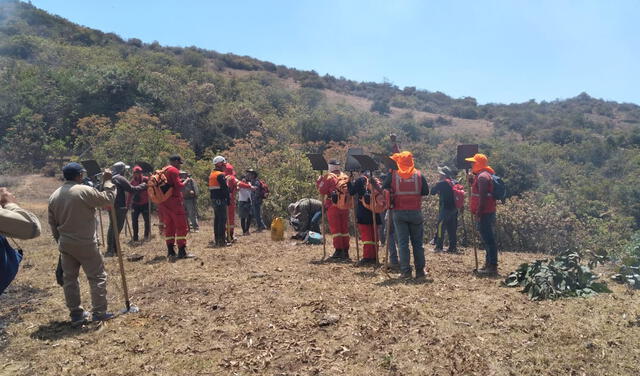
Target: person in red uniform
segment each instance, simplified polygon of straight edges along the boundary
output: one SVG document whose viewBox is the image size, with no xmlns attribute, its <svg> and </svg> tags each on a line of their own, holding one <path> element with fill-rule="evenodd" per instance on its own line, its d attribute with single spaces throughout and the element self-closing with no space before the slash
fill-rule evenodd
<svg viewBox="0 0 640 376">
<path fill-rule="evenodd" d="M 128 194 L 128 204 L 132 209 L 131 220 L 132 218 L 132 223 L 133 241 L 139 241 L 139 232 L 138 219 L 141 214 L 144 221 L 144 240 L 148 241 L 150 237 L 150 224 L 148 198 L 148 194 L 146 190 L 139 191 L 133 191 Z M 131 186 L 135 187 L 143 184 L 147 185 L 148 177 L 142 175 L 143 169 L 137 165 L 133 169 L 133 177 L 130 182 Z"/>
<path fill-rule="evenodd" d="M 476 220 L 486 251 L 485 266 L 478 271 L 479 275 L 493 276 L 498 274 L 498 262 L 497 247 L 495 239 L 496 201 L 492 195 L 493 189 L 493 182 L 492 175 L 496 173 L 488 164 L 488 158 L 483 154 L 475 154 L 474 156 L 465 160 L 473 163 L 469 180 L 472 187 L 472 192 L 470 205 L 470 209 Z"/>
<path fill-rule="evenodd" d="M 329 173 L 318 178 L 316 184 L 319 193 L 326 196 L 324 204 L 326 209 L 330 232 L 333 236 L 333 244 L 335 251 L 331 258 L 335 261 L 349 260 L 350 237 L 349 230 L 349 210 L 352 206 L 352 201 L 348 191 L 347 183 L 349 178 L 346 174 L 341 171 L 340 164 L 337 160 L 332 160 L 328 162 L 329 169 Z M 345 181 L 344 186 L 340 187 L 339 181 Z"/>
<path fill-rule="evenodd" d="M 225 165 L 225 177 L 227 185 L 229 192 L 229 205 L 227 211 L 227 228 L 228 240 L 231 242 L 235 241 L 234 234 L 235 221 L 236 201 L 236 193 L 238 190 L 238 182 L 233 165 L 227 161 Z"/>
<path fill-rule="evenodd" d="M 425 260 L 423 242 L 424 227 L 421 206 L 422 197 L 430 194 L 426 179 L 419 170 L 415 168 L 412 153 L 408 151 L 392 154 L 391 159 L 397 163 L 398 169 L 387 176 L 382 188 L 392 191 L 393 203 L 392 216 L 397 244 L 402 278 L 411 278 L 412 272 L 410 261 L 409 242 L 413 251 L 416 279 L 425 278 Z"/>
<path fill-rule="evenodd" d="M 172 155 L 169 159 L 169 164 L 166 168 L 165 174 L 169 184 L 172 188 L 172 195 L 165 201 L 159 204 L 162 220 L 165 227 L 165 236 L 168 252 L 168 257 L 176 257 L 175 248 L 176 242 L 178 247 L 177 258 L 190 258 L 195 256 L 186 252 L 188 227 L 186 214 L 183 203 L 182 190 L 188 178 L 183 182 L 180 178 L 180 168 L 183 162 L 179 155 Z"/>
<path fill-rule="evenodd" d="M 376 226 L 374 228 L 373 213 L 369 208 L 372 198 L 372 189 L 382 189 L 379 181 L 371 176 L 370 171 L 362 171 L 362 173 L 353 183 L 349 182 L 348 188 L 351 195 L 357 197 L 356 221 L 363 245 L 363 257 L 355 266 L 361 266 L 374 265 L 377 261 L 376 246 L 378 238 L 378 229 L 382 222 L 380 214 L 375 213 L 375 222 Z"/>
</svg>

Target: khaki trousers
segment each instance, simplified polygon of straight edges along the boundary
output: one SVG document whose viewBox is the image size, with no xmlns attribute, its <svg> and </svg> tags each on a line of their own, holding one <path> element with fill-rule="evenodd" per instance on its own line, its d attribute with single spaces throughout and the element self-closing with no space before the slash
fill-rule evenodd
<svg viewBox="0 0 640 376">
<path fill-rule="evenodd" d="M 78 279 L 81 266 L 89 282 L 93 314 L 99 315 L 107 312 L 107 292 L 106 288 L 107 280 L 107 275 L 105 271 L 103 259 L 99 251 L 96 243 L 86 245 L 77 245 L 61 244 L 59 248 L 61 253 L 61 261 L 63 272 L 64 285 L 63 286 L 66 304 L 72 316 L 81 314 L 84 310 L 81 304 L 80 288 Z"/>
</svg>

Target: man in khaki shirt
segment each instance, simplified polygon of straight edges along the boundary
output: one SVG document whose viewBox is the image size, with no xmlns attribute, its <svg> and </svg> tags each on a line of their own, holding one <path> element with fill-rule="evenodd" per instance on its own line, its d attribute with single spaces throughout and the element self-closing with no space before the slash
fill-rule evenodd
<svg viewBox="0 0 640 376">
<path fill-rule="evenodd" d="M 109 320 L 113 315 L 107 312 L 106 283 L 107 277 L 102 256 L 99 251 L 95 235 L 96 231 L 95 208 L 113 205 L 116 189 L 111 181 L 112 175 L 109 169 L 103 173 L 103 193 L 96 189 L 82 184 L 83 176 L 86 172 L 80 164 L 73 162 L 63 167 L 63 174 L 66 180 L 63 186 L 57 189 L 49 199 L 48 215 L 53 237 L 58 243 L 63 273 L 65 299 L 73 322 L 81 322 L 88 318 L 88 313 L 82 309 L 78 277 L 80 266 L 84 270 L 90 285 L 92 305 L 92 320 L 97 321 Z"/>
</svg>

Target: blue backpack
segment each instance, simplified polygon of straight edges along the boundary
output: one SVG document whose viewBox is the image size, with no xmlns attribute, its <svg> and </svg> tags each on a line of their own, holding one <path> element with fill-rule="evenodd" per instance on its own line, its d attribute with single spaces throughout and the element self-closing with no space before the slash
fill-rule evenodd
<svg viewBox="0 0 640 376">
<path fill-rule="evenodd" d="M 0 296 L 15 277 L 18 271 L 19 265 L 22 259 L 22 252 L 19 250 L 17 251 L 11 247 L 8 241 L 4 236 L 0 236 Z"/>
<path fill-rule="evenodd" d="M 502 179 L 502 178 L 494 174 L 492 174 L 492 182 L 493 188 L 492 195 L 496 201 L 500 200 L 503 204 L 504 203 L 507 195 L 507 189 L 506 185 Z"/>
</svg>

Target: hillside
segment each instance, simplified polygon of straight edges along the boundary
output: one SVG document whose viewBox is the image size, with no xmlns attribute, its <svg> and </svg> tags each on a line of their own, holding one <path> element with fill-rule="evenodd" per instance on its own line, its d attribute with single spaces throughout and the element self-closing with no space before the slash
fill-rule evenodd
<svg viewBox="0 0 640 376">
<path fill-rule="evenodd" d="M 500 286 L 501 279 L 477 279 L 469 272 L 473 266 L 472 251 L 466 248 L 463 255 L 427 254 L 429 278 L 425 283 L 405 282 L 376 270 L 355 268 L 348 264 L 319 264 L 322 247 L 297 245 L 288 240 L 275 243 L 264 233 L 241 237 L 235 245 L 222 251 L 204 247 L 212 235 L 210 222 L 202 225 L 203 232 L 189 235 L 190 248 L 199 258 L 171 263 L 164 258 L 164 248 L 159 238 L 140 246 L 123 245 L 125 254 L 138 253 L 145 257 L 139 262 L 125 262 L 132 302 L 140 307 L 140 313 L 123 315 L 102 325 L 90 324 L 78 329 L 69 326 L 61 288 L 56 285 L 53 272 L 58 255 L 46 225 L 41 238 L 20 243 L 27 253 L 17 280 L 0 298 L 0 375 L 233 375 L 267 374 L 272 375 L 449 375 L 453 374 L 476 375 L 632 375 L 637 371 L 640 296 L 613 284 L 614 292 L 587 299 L 533 302 L 517 290 Z M 60 184 L 55 179 L 29 176 L 12 189 L 23 206 L 37 213 L 44 222 L 47 196 Z M 117 260 L 107 259 L 109 305 L 114 311 L 123 307 Z M 521 263 L 544 255 L 517 253 L 502 253 L 501 277 Z M 80 277 L 84 301 L 89 300 L 85 276 Z"/>
</svg>

